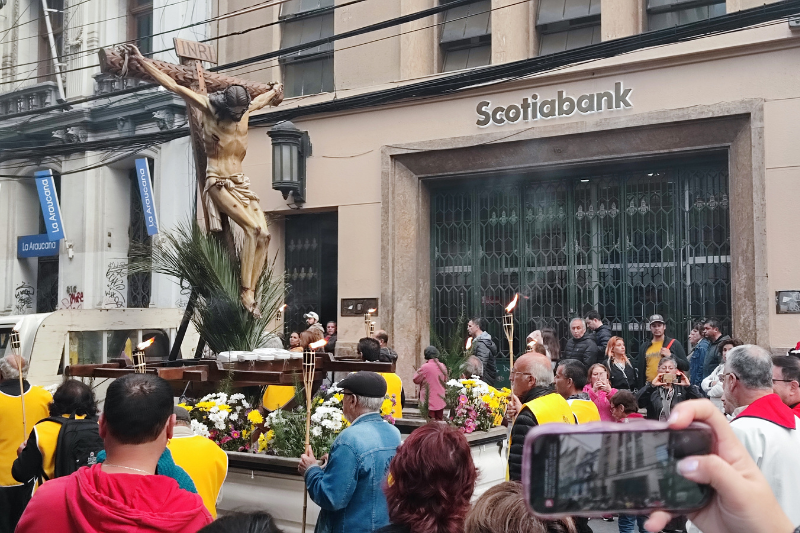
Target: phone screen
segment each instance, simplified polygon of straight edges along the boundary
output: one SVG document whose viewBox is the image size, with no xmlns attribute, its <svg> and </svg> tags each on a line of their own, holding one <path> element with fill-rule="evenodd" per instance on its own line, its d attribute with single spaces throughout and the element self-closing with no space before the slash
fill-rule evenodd
<svg viewBox="0 0 800 533">
<path fill-rule="evenodd" d="M 537 514 L 553 514 L 587 512 L 627 512 L 652 509 L 691 510 L 700 508 L 706 504 L 711 492 L 711 488 L 687 480 L 677 472 L 676 464 L 683 457 L 712 453 L 714 436 L 704 428 L 691 427 L 683 430 L 570 432 L 543 435 L 533 441 L 528 484 L 530 505 Z"/>
</svg>

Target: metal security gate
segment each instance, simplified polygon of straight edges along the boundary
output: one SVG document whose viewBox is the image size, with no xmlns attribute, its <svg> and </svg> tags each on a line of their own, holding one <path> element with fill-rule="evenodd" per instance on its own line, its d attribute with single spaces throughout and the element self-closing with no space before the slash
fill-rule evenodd
<svg viewBox="0 0 800 533">
<path fill-rule="evenodd" d="M 519 352 L 529 331 L 546 327 L 554 328 L 562 342 L 569 336 L 569 319 L 596 308 L 617 335 L 624 337 L 630 353 L 637 354 L 640 341 L 648 336 L 647 317 L 655 312 L 664 315 L 669 333 L 685 343 L 690 323 L 703 318 L 719 318 L 730 331 L 731 314 L 730 243 L 727 164 L 723 162 L 692 165 L 661 166 L 638 171 L 576 176 L 549 181 L 529 177 L 505 180 L 474 180 L 432 191 L 432 326 L 439 336 L 449 335 L 460 314 L 486 316 L 490 331 L 506 354 L 508 347 L 502 332 L 502 310 L 518 291 L 521 297 L 515 315 L 515 351 Z"/>
</svg>

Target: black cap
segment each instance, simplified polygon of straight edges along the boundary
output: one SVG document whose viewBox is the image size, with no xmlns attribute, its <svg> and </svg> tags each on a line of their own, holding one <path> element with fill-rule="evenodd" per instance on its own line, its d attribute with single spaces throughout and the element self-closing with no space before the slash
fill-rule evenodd
<svg viewBox="0 0 800 533">
<path fill-rule="evenodd" d="M 387 385 L 385 379 L 377 373 L 366 371 L 359 371 L 348 376 L 339 382 L 337 386 L 339 388 L 348 390 L 354 394 L 360 396 L 375 398 L 382 398 L 386 395 L 387 389 Z"/>
<path fill-rule="evenodd" d="M 665 321 L 662 315 L 658 314 L 655 314 L 650 317 L 649 322 L 651 324 L 656 323 L 660 323 L 665 324 Z"/>
</svg>

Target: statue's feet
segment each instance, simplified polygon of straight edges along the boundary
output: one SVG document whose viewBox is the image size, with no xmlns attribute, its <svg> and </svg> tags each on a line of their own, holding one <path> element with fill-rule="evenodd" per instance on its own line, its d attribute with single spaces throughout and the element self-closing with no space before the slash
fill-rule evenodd
<svg viewBox="0 0 800 533">
<path fill-rule="evenodd" d="M 246 310 L 252 314 L 257 318 L 261 317 L 254 295 L 254 291 L 251 289 L 243 288 L 242 290 L 241 299 L 242 303 Z"/>
</svg>

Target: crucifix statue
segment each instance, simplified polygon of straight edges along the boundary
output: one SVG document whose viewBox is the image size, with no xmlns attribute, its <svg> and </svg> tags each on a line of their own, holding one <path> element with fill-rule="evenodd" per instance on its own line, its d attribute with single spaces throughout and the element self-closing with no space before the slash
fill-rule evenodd
<svg viewBox="0 0 800 533">
<path fill-rule="evenodd" d="M 145 58 L 134 45 L 122 47 L 122 54 L 105 50 L 100 57 L 105 71 L 154 81 L 184 99 L 188 108 L 192 133 L 197 140 L 194 145 L 202 198 L 208 229 L 218 232 L 223 230 L 223 214 L 233 220 L 244 231 L 244 239 L 240 255 L 241 271 L 241 301 L 245 308 L 255 315 L 259 314 L 254 291 L 265 265 L 270 237 L 264 213 L 259 204 L 259 197 L 250 190 L 250 180 L 243 172 L 242 163 L 247 151 L 249 113 L 270 105 L 278 105 L 284 96 L 282 84 L 256 84 L 217 74 L 205 73 L 197 60 L 195 69 Z M 206 96 L 206 86 L 218 89 Z M 201 177 L 200 170 L 204 167 L 206 172 Z"/>
</svg>

